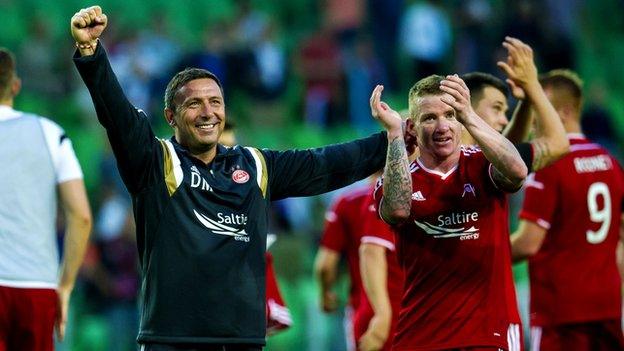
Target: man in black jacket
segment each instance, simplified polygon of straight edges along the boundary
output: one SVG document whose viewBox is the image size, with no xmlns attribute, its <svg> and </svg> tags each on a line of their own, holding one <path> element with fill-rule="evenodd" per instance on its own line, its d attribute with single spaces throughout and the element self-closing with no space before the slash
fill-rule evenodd
<svg viewBox="0 0 624 351">
<path fill-rule="evenodd" d="M 165 95 L 165 118 L 174 130 L 174 136 L 166 140 L 156 138 L 143 111 L 135 108 L 127 100 L 111 68 L 102 44 L 98 40 L 107 23 L 107 17 L 97 5 L 77 12 L 71 19 L 71 31 L 77 47 L 74 62 L 92 97 L 99 121 L 105 127 L 123 179 L 132 196 L 137 227 L 137 240 L 143 277 L 142 285 L 143 299 L 140 330 L 138 340 L 145 350 L 260 350 L 265 342 L 265 249 L 269 203 L 286 197 L 315 195 L 342 187 L 370 175 L 383 166 L 388 142 L 404 147 L 401 120 L 381 121 L 387 131 L 357 141 L 309 150 L 275 151 L 236 146 L 229 148 L 217 143 L 226 119 L 222 88 L 216 76 L 206 70 L 188 69 L 175 75 L 168 85 Z"/>
</svg>

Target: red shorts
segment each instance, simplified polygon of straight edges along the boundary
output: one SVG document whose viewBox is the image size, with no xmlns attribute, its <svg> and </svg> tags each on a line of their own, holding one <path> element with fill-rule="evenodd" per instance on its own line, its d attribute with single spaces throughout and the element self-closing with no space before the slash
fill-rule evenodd
<svg viewBox="0 0 624 351">
<path fill-rule="evenodd" d="M 57 311 L 57 292 L 53 289 L 43 289 L 15 288 L 0 286 L 0 351 L 26 350 L 33 351 L 54 351 L 53 334 L 54 324 Z"/>
<path fill-rule="evenodd" d="M 570 350 L 580 351 L 624 350 L 624 337 L 622 331 L 621 320 L 610 320 L 541 327 L 531 327 L 531 351 Z"/>
</svg>

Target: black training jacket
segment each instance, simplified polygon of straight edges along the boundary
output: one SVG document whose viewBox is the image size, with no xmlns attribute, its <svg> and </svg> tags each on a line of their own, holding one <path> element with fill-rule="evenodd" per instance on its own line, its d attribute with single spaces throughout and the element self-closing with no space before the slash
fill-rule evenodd
<svg viewBox="0 0 624 351">
<path fill-rule="evenodd" d="M 134 107 L 126 98 L 110 66 L 105 50 L 100 42 L 93 56 L 80 57 L 76 51 L 74 62 L 92 97 L 99 121 L 105 127 L 124 182 L 132 195 L 142 276 L 142 300 L 139 342 L 228 344 L 235 343 L 264 345 L 265 341 L 265 268 L 264 257 L 270 201 L 288 197 L 314 195 L 340 188 L 374 173 L 384 165 L 387 143 L 386 133 L 379 133 L 361 140 L 309 150 L 276 151 L 237 146 L 230 148 L 218 145 L 217 156 L 207 165 L 195 158 L 173 138 L 165 140 L 155 136 L 144 112 Z"/>
</svg>

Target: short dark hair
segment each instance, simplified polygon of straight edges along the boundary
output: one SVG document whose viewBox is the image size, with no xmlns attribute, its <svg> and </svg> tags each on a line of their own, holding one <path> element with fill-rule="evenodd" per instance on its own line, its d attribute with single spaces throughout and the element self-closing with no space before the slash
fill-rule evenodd
<svg viewBox="0 0 624 351">
<path fill-rule="evenodd" d="M 498 90 L 507 98 L 509 94 L 509 89 L 504 81 L 490 74 L 482 72 L 470 72 L 472 73 L 463 74 L 461 77 L 464 81 L 470 92 L 472 104 L 476 104 L 483 98 L 483 94 L 486 87 L 492 87 Z"/>
<path fill-rule="evenodd" d="M 410 118 L 416 117 L 416 98 L 429 95 L 441 95 L 445 93 L 440 89 L 440 85 L 441 81 L 445 79 L 443 76 L 437 75 L 431 75 L 424 78 L 415 83 L 411 88 L 408 95 L 408 105 Z"/>
<path fill-rule="evenodd" d="M 5 48 L 1 47 L 0 50 L 0 100 L 7 98 L 10 92 L 11 84 L 15 76 L 15 58 L 12 52 Z"/>
<path fill-rule="evenodd" d="M 185 68 L 184 70 L 177 73 L 169 82 L 166 89 L 164 99 L 165 107 L 175 111 L 176 107 L 173 101 L 177 93 L 184 85 L 193 80 L 206 78 L 214 80 L 219 87 L 223 96 L 223 88 L 217 76 L 208 70 L 197 68 Z"/>
<path fill-rule="evenodd" d="M 580 110 L 582 103 L 582 95 L 583 81 L 575 72 L 568 69 L 554 69 L 540 76 L 540 82 L 543 88 L 551 87 L 559 92 L 560 98 L 564 98 L 570 101 L 576 109 Z M 561 103 L 562 101 L 557 102 Z"/>
</svg>

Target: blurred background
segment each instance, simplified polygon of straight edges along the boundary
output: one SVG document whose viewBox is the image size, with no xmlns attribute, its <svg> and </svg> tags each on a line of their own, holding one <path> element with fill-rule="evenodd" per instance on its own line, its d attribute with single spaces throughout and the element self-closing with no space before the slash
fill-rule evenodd
<svg viewBox="0 0 624 351">
<path fill-rule="evenodd" d="M 416 80 L 430 74 L 462 73 L 477 70 L 503 77 L 494 64 L 506 55 L 500 43 L 506 35 L 517 37 L 533 47 L 540 72 L 556 68 L 574 68 L 584 80 L 585 108 L 583 125 L 586 134 L 621 159 L 624 111 L 624 0 L 515 0 L 239 0 L 102 0 L 98 2 L 110 19 L 102 39 L 120 81 L 131 102 L 148 113 L 158 136 L 167 137 L 172 133 L 162 117 L 164 87 L 175 72 L 189 66 L 206 68 L 218 75 L 224 84 L 228 120 L 235 122 L 239 144 L 278 149 L 319 146 L 370 134 L 380 129 L 369 115 L 368 99 L 375 84 L 385 84 L 384 99 L 397 110 L 407 107 L 407 90 Z M 118 173 L 103 130 L 97 122 L 91 100 L 71 62 L 74 43 L 69 32 L 69 19 L 78 9 L 95 4 L 82 1 L 0 0 L 0 44 L 15 52 L 23 88 L 14 108 L 46 116 L 60 124 L 71 138 L 84 172 L 95 220 L 90 247 L 72 301 L 67 339 L 58 350 L 136 350 L 138 269 L 131 205 Z M 280 286 L 295 323 L 290 329 L 268 339 L 267 350 L 345 350 L 341 313 L 325 316 L 318 306 L 318 289 L 312 275 L 312 264 L 324 222 L 324 211 L 338 192 L 312 198 L 289 199 L 273 204 L 272 230 L 279 238 L 271 248 Z M 526 310 L 526 269 L 522 264 L 514 268 L 521 306 Z M 342 279 L 343 303 L 346 299 L 346 278 Z"/>
</svg>

